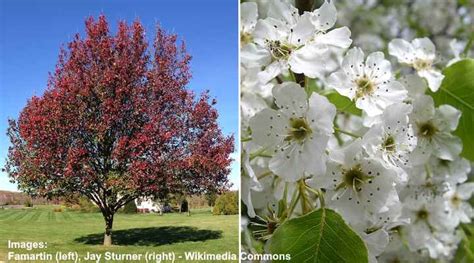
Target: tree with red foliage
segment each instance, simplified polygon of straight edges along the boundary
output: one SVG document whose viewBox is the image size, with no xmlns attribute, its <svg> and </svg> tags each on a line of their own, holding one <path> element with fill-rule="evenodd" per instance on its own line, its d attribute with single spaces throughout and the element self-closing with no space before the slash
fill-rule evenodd
<svg viewBox="0 0 474 263">
<path fill-rule="evenodd" d="M 178 45 L 176 35 L 170 35 L 158 26 L 152 49 L 148 47 L 143 27 L 138 21 L 130 25 L 120 21 L 116 35 L 111 34 L 105 17 L 101 16 L 96 20 L 90 18 L 86 20 L 86 35 L 84 39 L 77 35 L 60 54 L 56 70 L 50 76 L 47 89 L 42 96 L 31 98 L 16 120 L 9 120 L 8 135 L 11 141 L 5 169 L 22 190 L 32 195 L 50 197 L 79 194 L 87 197 L 99 207 L 105 220 L 104 245 L 110 245 L 114 214 L 120 208 L 137 197 L 148 196 L 162 197 L 171 193 L 197 194 L 216 189 L 226 189 L 229 184 L 227 177 L 231 161 L 230 154 L 233 150 L 233 136 L 223 136 L 217 122 L 218 114 L 207 92 L 197 97 L 185 88 L 191 76 L 189 69 L 190 56 L 186 52 L 184 44 Z"/>
</svg>

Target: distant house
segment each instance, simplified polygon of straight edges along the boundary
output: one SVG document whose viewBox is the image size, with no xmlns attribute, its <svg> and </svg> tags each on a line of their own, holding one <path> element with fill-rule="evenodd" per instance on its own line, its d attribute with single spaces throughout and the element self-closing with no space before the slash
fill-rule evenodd
<svg viewBox="0 0 474 263">
<path fill-rule="evenodd" d="M 138 212 L 147 213 L 153 212 L 154 213 L 161 213 L 162 211 L 162 209 L 159 203 L 150 198 L 139 198 L 135 199 L 135 202 Z"/>
</svg>

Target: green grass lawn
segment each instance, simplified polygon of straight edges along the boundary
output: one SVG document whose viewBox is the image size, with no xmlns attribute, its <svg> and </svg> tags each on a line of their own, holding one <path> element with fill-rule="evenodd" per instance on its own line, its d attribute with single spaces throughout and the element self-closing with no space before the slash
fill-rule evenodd
<svg viewBox="0 0 474 263">
<path fill-rule="evenodd" d="M 84 213 L 71 211 L 61 212 L 53 212 L 52 207 L 41 207 L 32 209 L 0 209 L 0 262 L 6 261 L 8 250 L 25 254 L 26 250 L 7 248 L 7 241 L 38 241 L 47 242 L 47 249 L 32 249 L 29 253 L 45 252 L 50 253 L 76 251 L 80 256 L 85 256 L 86 252 L 97 253 L 113 252 L 118 253 L 175 252 L 177 257 L 187 251 L 197 251 L 209 253 L 222 253 L 229 252 L 237 254 L 239 246 L 238 241 L 239 227 L 237 215 L 227 216 L 213 216 L 209 210 L 191 210 L 192 215 L 180 214 L 167 214 L 160 216 L 153 214 L 116 214 L 114 221 L 113 246 L 107 248 L 102 246 L 102 242 L 104 227 L 104 221 L 100 213 Z M 103 255 L 101 262 L 105 262 Z M 128 262 L 119 260 L 114 262 Z M 179 262 L 183 260 L 175 260 Z"/>
</svg>

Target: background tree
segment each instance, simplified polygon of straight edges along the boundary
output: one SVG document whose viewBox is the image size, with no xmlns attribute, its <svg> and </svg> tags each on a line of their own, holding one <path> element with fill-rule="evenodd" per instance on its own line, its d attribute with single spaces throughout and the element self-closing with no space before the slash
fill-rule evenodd
<svg viewBox="0 0 474 263">
<path fill-rule="evenodd" d="M 110 245 L 114 214 L 123 205 L 140 196 L 164 196 L 175 191 L 191 194 L 202 193 L 209 188 L 225 189 L 228 185 L 230 154 L 233 150 L 233 137 L 224 137 L 217 123 L 218 114 L 213 106 L 216 102 L 210 100 L 207 92 L 197 98 L 186 87 L 191 76 L 189 69 L 190 56 L 186 52 L 184 44 L 176 45 L 177 35 L 170 35 L 158 26 L 152 49 L 148 48 L 143 27 L 138 21 L 130 25 L 120 21 L 116 35 L 111 35 L 105 16 L 100 16 L 97 21 L 92 18 L 86 19 L 86 35 L 82 39 L 78 34 L 60 53 L 56 71 L 50 75 L 47 89 L 42 96 L 30 98 L 17 121 L 10 119 L 8 133 L 11 143 L 5 169 L 22 190 L 32 195 L 51 197 L 77 193 L 88 198 L 100 208 L 105 221 L 104 245 Z"/>
<path fill-rule="evenodd" d="M 137 213 L 137 207 L 134 200 L 132 200 L 123 206 L 123 209 L 119 210 L 121 212 L 127 214 L 132 214 Z"/>
<path fill-rule="evenodd" d="M 238 214 L 239 210 L 238 192 L 236 191 L 227 191 L 229 192 L 225 192 L 218 196 L 215 202 L 215 206 L 213 208 L 213 214 L 216 215 L 227 215 Z"/>
<path fill-rule="evenodd" d="M 216 204 L 215 203 L 218 196 L 216 192 L 212 190 L 211 190 L 207 192 L 206 191 L 205 196 L 208 206 L 212 207 Z"/>
</svg>

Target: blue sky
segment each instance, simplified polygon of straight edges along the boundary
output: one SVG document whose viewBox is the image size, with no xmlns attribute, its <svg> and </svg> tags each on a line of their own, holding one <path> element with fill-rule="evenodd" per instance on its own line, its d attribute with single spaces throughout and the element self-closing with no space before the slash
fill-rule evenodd
<svg viewBox="0 0 474 263">
<path fill-rule="evenodd" d="M 0 166 L 3 167 L 7 153 L 9 141 L 6 135 L 7 121 L 9 117 L 17 118 L 27 99 L 34 95 L 41 95 L 45 89 L 48 73 L 53 71 L 56 64 L 60 46 L 69 42 L 76 33 L 84 34 L 84 20 L 89 16 L 106 15 L 111 28 L 114 32 L 118 20 L 130 22 L 138 18 L 146 29 L 147 36 L 151 41 L 157 23 L 170 32 L 178 34 L 186 43 L 188 51 L 193 57 L 191 68 L 193 77 L 188 87 L 197 92 L 208 89 L 218 102 L 217 106 L 220 116 L 219 121 L 225 134 L 234 134 L 237 139 L 238 120 L 238 2 L 231 0 L 182 0 L 178 1 L 172 0 L 149 1 L 101 0 L 0 0 Z M 0 190 L 16 190 L 16 186 L 10 183 L 6 174 L 0 171 Z M 233 162 L 231 180 L 236 188 L 239 184 L 239 163 Z"/>
</svg>

